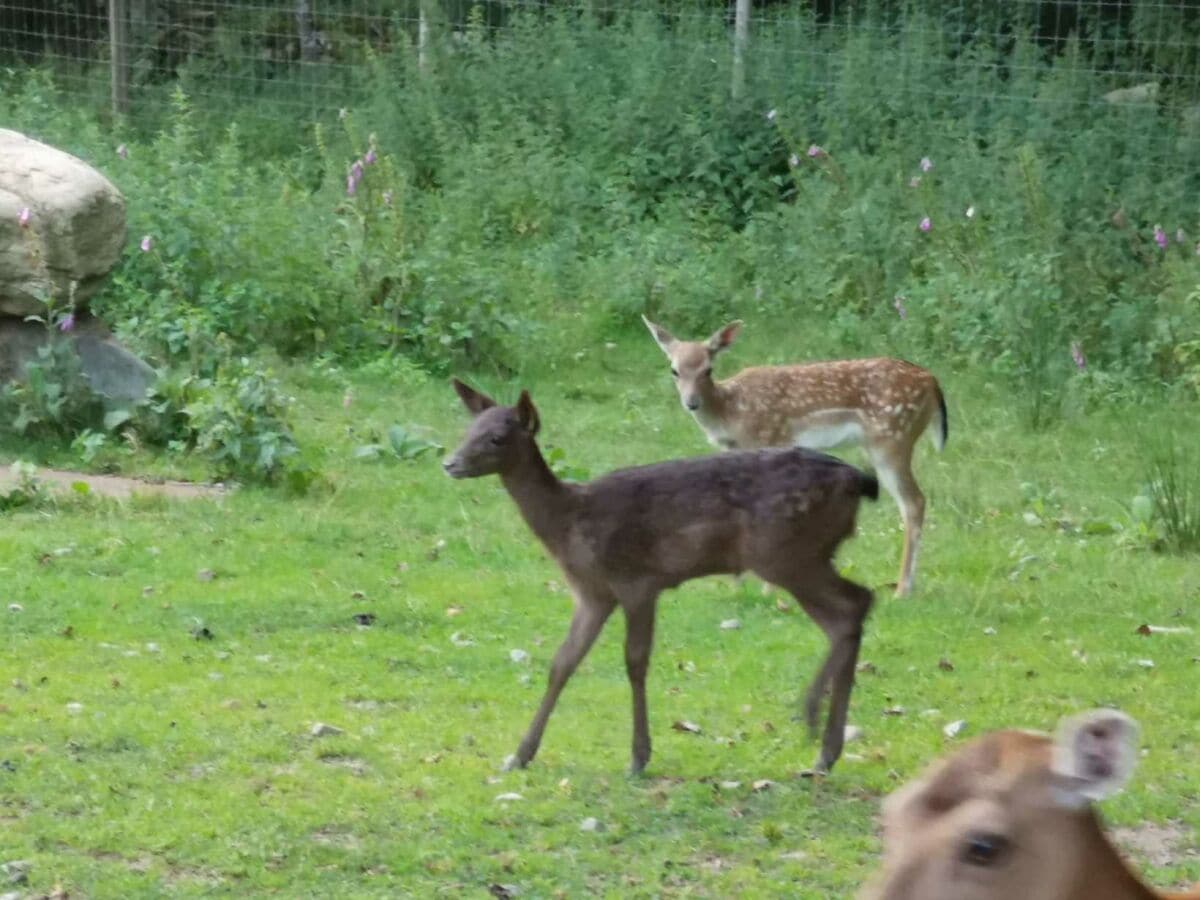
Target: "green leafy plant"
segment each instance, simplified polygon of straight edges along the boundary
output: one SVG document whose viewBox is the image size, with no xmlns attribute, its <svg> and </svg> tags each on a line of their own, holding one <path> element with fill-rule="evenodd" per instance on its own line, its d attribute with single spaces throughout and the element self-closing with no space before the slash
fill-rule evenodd
<svg viewBox="0 0 1200 900">
<path fill-rule="evenodd" d="M 374 442 L 360 446 L 353 452 L 356 459 L 374 459 L 385 457 L 390 453 L 393 458 L 405 461 L 417 460 L 428 453 L 444 453 L 444 446 L 428 437 L 428 429 L 422 426 L 393 424 L 388 430 L 386 443 L 380 442 L 376 435 Z"/>
</svg>

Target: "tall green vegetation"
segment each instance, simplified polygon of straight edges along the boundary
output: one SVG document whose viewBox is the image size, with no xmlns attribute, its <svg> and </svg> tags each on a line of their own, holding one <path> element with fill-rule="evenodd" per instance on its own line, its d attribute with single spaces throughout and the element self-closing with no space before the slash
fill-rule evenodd
<svg viewBox="0 0 1200 900">
<path fill-rule="evenodd" d="M 1046 23 L 988 19 L 981 6 L 973 23 L 876 2 L 856 20 L 782 11 L 756 27 L 744 96 L 730 99 L 728 28 L 721 14 L 696 8 L 596 14 L 569 8 L 508 15 L 503 29 L 491 28 L 483 6 L 437 27 L 423 71 L 405 39 L 378 53 L 365 40 L 344 115 L 321 115 L 311 128 L 287 106 L 219 103 L 220 66 L 185 65 L 160 91 L 175 90 L 165 118 L 107 125 L 58 89 L 46 72 L 9 74 L 0 103 L 5 119 L 95 161 L 127 193 L 133 238 L 127 259 L 98 305 L 132 340 L 165 364 L 261 350 L 352 359 L 399 353 L 433 372 L 463 365 L 511 370 L 528 354 L 552 355 L 631 325 L 645 311 L 685 329 L 703 329 L 730 314 L 820 327 L 823 339 L 797 345 L 895 353 L 981 368 L 1012 383 L 1034 427 L 1053 420 L 1065 400 L 1080 403 L 1170 389 L 1193 395 L 1200 380 L 1200 224 L 1194 208 L 1200 141 L 1184 60 L 1159 59 L 1150 20 L 1088 24 L 1048 41 Z M 1134 85 L 1153 57 L 1161 73 L 1157 95 L 1130 103 L 1105 102 L 1104 92 Z"/>
</svg>

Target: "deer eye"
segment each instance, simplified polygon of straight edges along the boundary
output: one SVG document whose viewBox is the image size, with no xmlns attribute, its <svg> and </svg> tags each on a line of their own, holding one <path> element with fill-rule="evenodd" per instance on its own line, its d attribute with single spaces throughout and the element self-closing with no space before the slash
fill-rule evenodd
<svg viewBox="0 0 1200 900">
<path fill-rule="evenodd" d="M 707 367 L 703 372 L 703 377 L 710 377 L 712 374 L 712 367 Z"/>
<path fill-rule="evenodd" d="M 500 445 L 504 443 L 504 438 L 499 435 L 494 435 L 489 438 L 491 445 Z"/>
<path fill-rule="evenodd" d="M 982 832 L 970 834 L 962 848 L 961 860 L 970 865 L 986 868 L 994 866 L 1006 857 L 1011 848 L 1011 842 L 1001 834 Z"/>
<path fill-rule="evenodd" d="M 679 372 L 677 368 L 673 367 L 670 369 L 672 377 L 678 378 L 679 376 Z"/>
</svg>

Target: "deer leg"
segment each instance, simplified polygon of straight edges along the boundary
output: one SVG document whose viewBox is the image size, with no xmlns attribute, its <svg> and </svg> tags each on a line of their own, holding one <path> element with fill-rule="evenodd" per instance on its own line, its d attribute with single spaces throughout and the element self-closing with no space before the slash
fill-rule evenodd
<svg viewBox="0 0 1200 900">
<path fill-rule="evenodd" d="M 819 709 L 820 698 L 828 681 L 832 687 L 830 704 L 819 757 L 814 767 L 815 772 L 827 772 L 841 755 L 847 716 L 864 623 L 873 601 L 871 591 L 838 575 L 829 564 L 816 573 L 807 573 L 787 586 L 811 618 L 822 628 L 830 642 L 829 654 L 809 691 L 805 709 L 814 721 Z"/>
<path fill-rule="evenodd" d="M 625 650 L 625 662 L 632 693 L 633 719 L 632 751 L 630 773 L 639 774 L 645 767 L 651 757 L 651 740 L 649 730 L 645 683 L 653 644 L 657 596 L 624 606 L 627 624 Z"/>
<path fill-rule="evenodd" d="M 516 753 L 505 761 L 504 769 L 525 768 L 537 753 L 546 724 L 565 685 L 598 636 L 614 607 L 612 603 L 585 600 L 578 598 L 568 634 L 556 653 L 551 665 L 548 686 L 533 720 Z"/>
<path fill-rule="evenodd" d="M 911 451 L 907 452 L 871 453 L 880 482 L 895 501 L 901 513 L 904 526 L 904 549 L 895 594 L 902 597 L 911 594 L 915 577 L 916 562 L 925 513 L 925 499 L 912 473 L 911 466 Z"/>
</svg>

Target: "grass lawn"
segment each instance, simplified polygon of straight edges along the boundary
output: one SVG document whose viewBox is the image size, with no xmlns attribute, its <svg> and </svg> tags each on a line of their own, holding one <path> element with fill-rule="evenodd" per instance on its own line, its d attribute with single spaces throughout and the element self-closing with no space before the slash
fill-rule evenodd
<svg viewBox="0 0 1200 900">
<path fill-rule="evenodd" d="M 1025 430 L 1004 387 L 941 371 L 950 407 L 950 443 L 940 456 L 923 440 L 916 467 L 930 507 L 915 599 L 898 602 L 882 587 L 896 578 L 902 531 L 890 498 L 866 508 L 839 561 L 846 574 L 879 589 L 850 715 L 863 733 L 827 780 L 798 779 L 818 750 L 792 715 L 825 647 L 816 626 L 752 580 L 705 579 L 664 595 L 649 685 L 655 754 L 644 778 L 626 778 L 631 717 L 616 617 L 565 693 L 534 763 L 526 772 L 498 773 L 531 718 L 571 606 L 560 579 L 495 479 L 452 483 L 431 454 L 413 462 L 356 459 L 353 450 L 395 422 L 425 424 L 451 448 L 467 420 L 448 384 L 402 373 L 292 369 L 301 443 L 322 449 L 329 484 L 301 498 L 250 488 L 218 501 L 74 501 L 0 516 L 0 859 L 28 859 L 30 897 L 62 887 L 74 897 L 227 896 L 481 897 L 508 884 L 522 897 L 848 897 L 874 867 L 879 849 L 875 820 L 879 799 L 947 748 L 994 726 L 1052 727 L 1062 714 L 1115 703 L 1142 722 L 1144 757 L 1128 791 L 1104 806 L 1114 825 L 1169 824 L 1181 839 L 1147 874 L 1162 886 L 1200 879 L 1194 836 L 1200 824 L 1200 662 L 1196 634 L 1137 634 L 1142 623 L 1200 629 L 1200 570 L 1195 559 L 1154 554 L 1102 523 L 1130 524 L 1124 509 L 1145 477 L 1139 442 L 1197 417 L 1197 408 L 1137 407 L 1074 415 L 1041 434 Z M 566 464 L 596 476 L 614 467 L 709 451 L 699 430 L 679 407 L 660 353 L 645 336 L 622 335 L 616 347 L 522 374 L 542 412 L 542 444 L 562 447 Z M 723 371 L 783 350 L 762 336 Z M 518 383 L 482 378 L 477 385 L 511 403 Z M 309 732 L 320 721 L 345 732 L 316 739 Z M 944 738 L 945 724 L 966 719 L 961 736 Z M 672 729 L 680 719 L 700 724 L 700 735 Z"/>
</svg>

